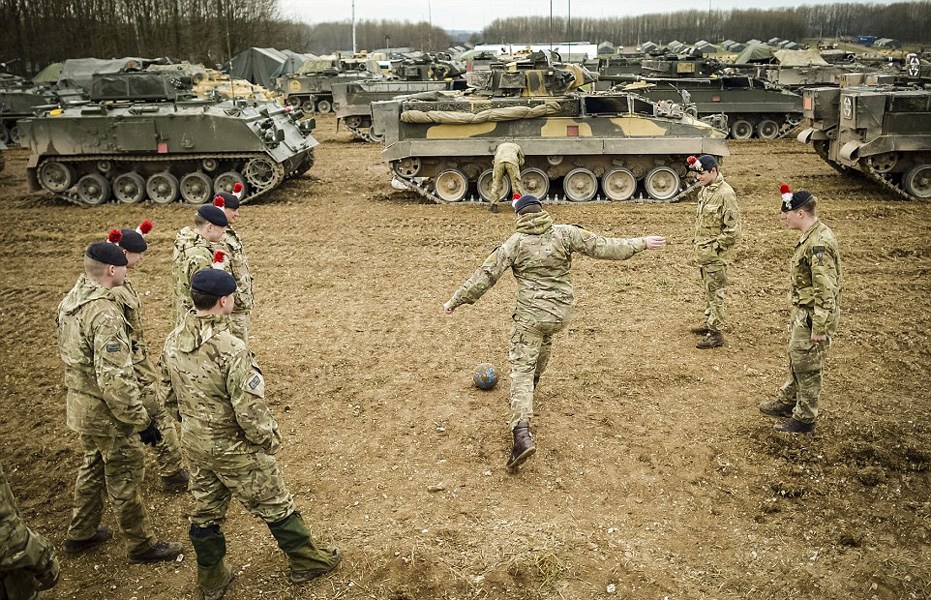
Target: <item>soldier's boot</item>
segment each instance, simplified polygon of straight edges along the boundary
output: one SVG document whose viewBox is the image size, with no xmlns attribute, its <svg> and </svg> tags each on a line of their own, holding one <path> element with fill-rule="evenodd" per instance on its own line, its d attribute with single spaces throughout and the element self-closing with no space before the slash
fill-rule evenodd
<svg viewBox="0 0 931 600">
<path fill-rule="evenodd" d="M 162 486 L 165 491 L 172 492 L 178 492 L 187 490 L 189 481 L 189 473 L 187 469 L 181 468 L 175 473 L 171 475 L 161 477 Z"/>
<path fill-rule="evenodd" d="M 100 526 L 94 534 L 89 538 L 82 540 L 65 539 L 63 546 L 64 553 L 75 554 L 83 552 L 102 544 L 109 540 L 113 537 L 112 531 L 107 526 Z"/>
<path fill-rule="evenodd" d="M 814 432 L 815 428 L 815 423 L 806 423 L 793 418 L 791 418 L 782 423 L 775 425 L 774 429 L 780 432 L 796 434 L 810 434 Z"/>
<path fill-rule="evenodd" d="M 538 386 L 540 379 L 541 376 L 539 374 L 535 374 L 533 378 L 533 391 L 535 391 Z"/>
<path fill-rule="evenodd" d="M 701 349 L 709 349 L 719 347 L 724 345 L 724 341 L 723 334 L 718 331 L 711 331 L 700 341 L 696 344 L 696 348 Z"/>
<path fill-rule="evenodd" d="M 759 410 L 764 414 L 771 416 L 785 418 L 787 419 L 792 417 L 795 402 L 790 403 L 781 398 L 776 398 L 770 400 L 764 401 L 759 404 Z"/>
<path fill-rule="evenodd" d="M 203 527 L 192 524 L 189 530 L 189 536 L 193 546 L 197 562 L 197 572 L 196 581 L 202 592 L 205 600 L 220 600 L 234 577 L 234 573 L 225 563 L 226 546 L 225 537 L 217 524 Z"/>
<path fill-rule="evenodd" d="M 288 555 L 290 563 L 290 580 L 294 583 L 306 583 L 335 569 L 341 560 L 341 555 L 336 548 L 330 550 L 318 548 L 314 543 L 299 512 L 295 511 L 286 518 L 268 525 L 280 548 Z"/>
<path fill-rule="evenodd" d="M 519 467 L 535 453 L 535 446 L 530 427 L 529 421 L 520 421 L 513 430 L 513 436 L 514 440 L 511 454 L 507 462 L 506 467 L 513 472 L 516 472 Z"/>
<path fill-rule="evenodd" d="M 690 332 L 696 335 L 705 336 L 713 331 L 706 326 L 699 326 L 690 328 Z"/>
<path fill-rule="evenodd" d="M 175 560 L 182 550 L 182 546 L 178 543 L 159 540 L 147 551 L 129 555 L 130 562 L 137 563 L 169 562 Z"/>
</svg>

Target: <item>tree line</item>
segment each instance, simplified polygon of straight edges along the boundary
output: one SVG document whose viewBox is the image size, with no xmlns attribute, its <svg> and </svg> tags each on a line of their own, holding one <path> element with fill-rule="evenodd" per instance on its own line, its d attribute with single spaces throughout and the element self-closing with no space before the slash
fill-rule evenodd
<svg viewBox="0 0 931 600">
<path fill-rule="evenodd" d="M 167 57 L 212 65 L 220 64 L 245 49 L 255 46 L 324 54 L 352 49 L 352 26 L 348 21 L 309 24 L 281 18 L 277 0 L 0 0 L 0 19 L 3 35 L 0 39 L 0 63 L 20 59 L 9 66 L 12 72 L 31 75 L 50 63 L 72 58 Z M 519 17 L 495 20 L 469 40 L 476 43 L 545 43 L 551 41 L 607 41 L 619 45 L 632 45 L 649 40 L 660 43 L 676 40 L 685 42 L 781 38 L 794 40 L 866 33 L 898 39 L 906 43 L 931 43 L 931 1 L 884 4 L 831 4 L 771 10 L 745 9 L 726 11 L 686 11 L 615 18 Z M 447 49 L 454 41 L 442 29 L 423 22 L 417 23 L 381 20 L 356 23 L 356 48 L 365 49 L 404 47 L 432 51 Z"/>
</svg>

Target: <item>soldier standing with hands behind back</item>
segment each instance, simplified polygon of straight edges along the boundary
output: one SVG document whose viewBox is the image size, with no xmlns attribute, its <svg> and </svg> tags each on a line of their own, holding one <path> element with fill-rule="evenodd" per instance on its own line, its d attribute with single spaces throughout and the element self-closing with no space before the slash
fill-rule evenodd
<svg viewBox="0 0 931 600">
<path fill-rule="evenodd" d="M 233 193 L 222 192 L 218 193 L 214 200 L 214 204 L 223 209 L 229 223 L 220 242 L 220 249 L 224 251 L 229 258 L 229 269 L 237 284 L 234 309 L 230 317 L 232 333 L 248 345 L 251 320 L 250 315 L 254 305 L 253 282 L 243 244 L 240 235 L 233 229 L 233 225 L 239 216 L 240 200 L 243 190 L 242 184 L 237 182 L 233 188 Z"/>
<path fill-rule="evenodd" d="M 174 242 L 172 274 L 174 285 L 175 326 L 180 324 L 192 306 L 190 286 L 193 275 L 197 272 L 212 266 L 214 257 L 213 245 L 220 243 L 223 238 L 225 229 L 230 223 L 222 208 L 214 205 L 201 205 L 195 214 L 193 227 L 187 226 L 180 230 Z"/>
<path fill-rule="evenodd" d="M 727 272 L 731 251 L 740 233 L 740 215 L 734 191 L 721 174 L 716 159 L 710 155 L 703 155 L 698 158 L 688 157 L 689 170 L 696 171 L 700 189 L 693 241 L 694 252 L 698 263 L 705 293 L 705 324 L 691 329 L 694 333 L 705 337 L 695 345 L 701 350 L 724 346 L 723 329 L 725 325 L 724 291 L 727 281 Z"/>
</svg>

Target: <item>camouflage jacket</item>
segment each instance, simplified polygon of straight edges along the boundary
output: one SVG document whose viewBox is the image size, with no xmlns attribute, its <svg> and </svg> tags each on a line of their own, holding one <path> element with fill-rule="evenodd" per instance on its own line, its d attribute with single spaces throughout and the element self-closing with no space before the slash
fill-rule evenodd
<svg viewBox="0 0 931 600">
<path fill-rule="evenodd" d="M 229 257 L 229 269 L 236 281 L 237 285 L 234 312 L 250 312 L 254 305 L 253 284 L 248 262 L 240 236 L 232 228 L 228 227 L 221 242 L 215 245 L 215 249 L 223 250 Z"/>
<path fill-rule="evenodd" d="M 131 281 L 127 275 L 123 285 L 112 288 L 111 292 L 122 309 L 124 317 L 128 326 L 128 336 L 130 341 L 133 359 L 133 367 L 141 386 L 148 388 L 154 384 L 157 379 L 157 372 L 152 364 L 143 333 L 141 307 L 141 300 Z"/>
<path fill-rule="evenodd" d="M 741 229 L 739 209 L 736 200 L 736 196 L 730 185 L 725 182 L 723 176 L 719 173 L 715 181 L 700 189 L 693 241 L 696 258 L 699 264 L 704 265 L 717 262 L 727 262 L 730 256 L 730 251 L 737 240 Z"/>
<path fill-rule="evenodd" d="M 179 231 L 174 242 L 172 274 L 174 289 L 173 305 L 175 310 L 176 324 L 180 323 L 184 316 L 192 307 L 190 284 L 193 276 L 197 271 L 212 267 L 213 249 L 208 240 L 196 232 L 193 228 L 188 226 Z"/>
<path fill-rule="evenodd" d="M 47 583 L 54 582 L 57 577 L 59 566 L 52 544 L 44 537 L 27 528 L 20 515 L 9 485 L 1 467 L 0 466 L 0 589 L 2 587 L 3 574 L 13 571 L 21 570 L 33 573 L 35 578 Z M 0 594 L 5 598 L 2 588 Z"/>
<path fill-rule="evenodd" d="M 272 455 L 279 450 L 281 439 L 277 424 L 264 400 L 264 378 L 251 353 L 242 341 L 230 332 L 230 319 L 222 315 L 197 316 L 194 312 L 187 314 L 183 322 L 167 338 L 161 359 L 161 383 L 159 387 L 159 398 L 170 414 L 181 421 L 182 445 L 188 456 L 199 461 L 213 462 L 224 455 L 254 453 L 260 450 Z"/>
<path fill-rule="evenodd" d="M 812 334 L 832 334 L 836 329 L 840 311 L 839 307 L 842 287 L 842 265 L 837 241 L 831 229 L 818 219 L 802 236 L 796 244 L 794 253 L 790 261 L 791 284 L 790 301 L 792 305 L 810 310 Z"/>
<path fill-rule="evenodd" d="M 524 155 L 522 149 L 518 144 L 511 142 L 504 142 L 497 147 L 494 159 L 494 164 L 505 163 L 510 163 L 519 167 L 524 164 Z"/>
<path fill-rule="evenodd" d="M 85 276 L 81 276 L 59 305 L 57 319 L 60 355 L 65 365 L 64 382 L 67 389 L 67 425 L 79 433 L 98 435 L 127 435 L 143 430 L 149 423 L 150 419 L 140 399 L 140 392 L 133 367 L 133 359 L 126 321 L 120 307 L 111 291 Z"/>
<path fill-rule="evenodd" d="M 455 292 L 450 301 L 450 307 L 473 303 L 492 287 L 507 269 L 511 268 L 518 285 L 518 295 L 514 318 L 536 322 L 562 323 L 571 313 L 574 303 L 570 273 L 573 251 L 595 258 L 615 260 L 627 259 L 646 248 L 643 238 L 626 239 L 601 237 L 576 225 L 554 225 L 551 217 L 546 211 L 522 215 L 516 222 L 516 231 L 504 244 L 493 251 L 475 273 Z"/>
</svg>

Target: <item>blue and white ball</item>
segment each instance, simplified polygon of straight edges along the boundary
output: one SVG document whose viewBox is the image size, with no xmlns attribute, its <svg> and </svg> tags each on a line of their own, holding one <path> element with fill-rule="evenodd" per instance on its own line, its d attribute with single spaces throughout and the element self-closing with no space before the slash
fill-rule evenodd
<svg viewBox="0 0 931 600">
<path fill-rule="evenodd" d="M 490 390 L 494 388 L 498 381 L 498 376 L 497 371 L 494 365 L 490 363 L 482 363 L 477 365 L 473 374 L 473 382 L 476 387 L 483 390 Z"/>
</svg>

